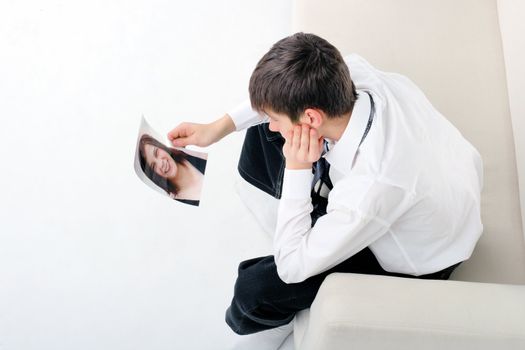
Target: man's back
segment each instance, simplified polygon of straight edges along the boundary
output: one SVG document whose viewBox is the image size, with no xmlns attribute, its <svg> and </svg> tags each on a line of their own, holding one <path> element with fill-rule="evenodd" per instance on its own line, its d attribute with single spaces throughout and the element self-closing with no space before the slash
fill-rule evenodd
<svg viewBox="0 0 525 350">
<path fill-rule="evenodd" d="M 419 89 L 406 76 L 378 71 L 357 55 L 350 55 L 346 60 L 358 91 L 369 91 L 374 98 L 376 113 L 370 133 L 362 144 L 346 181 L 350 182 L 363 176 L 375 180 L 384 190 L 378 189 L 377 196 L 366 195 L 370 205 L 361 204 L 360 208 L 368 208 L 366 215 L 371 215 L 388 227 L 388 231 L 370 246 L 384 268 L 416 275 L 428 273 L 469 258 L 482 230 L 480 215 L 480 194 L 482 183 L 482 165 L 480 155 L 473 146 L 464 139 L 457 129 L 434 108 Z"/>
</svg>

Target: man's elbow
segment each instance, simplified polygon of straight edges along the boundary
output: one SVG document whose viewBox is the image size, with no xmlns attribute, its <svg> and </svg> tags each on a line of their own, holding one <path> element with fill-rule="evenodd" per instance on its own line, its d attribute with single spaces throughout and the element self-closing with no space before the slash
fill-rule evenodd
<svg viewBox="0 0 525 350">
<path fill-rule="evenodd" d="M 298 268 L 297 264 L 291 264 L 288 262 L 278 261 L 280 260 L 276 259 L 277 272 L 280 279 L 287 284 L 299 283 L 304 281 L 308 277 L 305 277 L 300 268 Z"/>
</svg>

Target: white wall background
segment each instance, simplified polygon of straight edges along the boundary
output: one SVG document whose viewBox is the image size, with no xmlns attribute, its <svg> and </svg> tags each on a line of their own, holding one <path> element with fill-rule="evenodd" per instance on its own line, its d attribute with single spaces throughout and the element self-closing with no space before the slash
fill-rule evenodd
<svg viewBox="0 0 525 350">
<path fill-rule="evenodd" d="M 230 301 L 239 260 L 269 253 L 269 243 L 242 208 L 233 188 L 242 133 L 210 148 L 205 191 L 200 209 L 186 207 L 159 195 L 141 183 L 133 173 L 133 158 L 140 117 L 143 113 L 158 131 L 165 133 L 182 121 L 211 121 L 246 97 L 248 78 L 259 57 L 277 40 L 290 33 L 290 0 L 167 1 L 153 0 L 36 1 L 4 0 L 0 4 L 0 158 L 3 162 L 0 174 L 0 350 L 89 349 L 226 349 L 234 335 L 224 323 L 224 312 Z"/>
<path fill-rule="evenodd" d="M 525 228 L 525 101 L 524 97 L 525 85 L 525 42 L 525 23 L 523 20 L 525 13 L 525 1 L 519 0 L 497 0 L 498 12 L 504 52 L 510 108 L 514 133 L 521 202 L 521 207 L 523 227 Z"/>
<path fill-rule="evenodd" d="M 140 117 L 143 113 L 158 131 L 166 132 L 183 120 L 210 121 L 246 97 L 247 80 L 258 58 L 278 39 L 290 33 L 290 0 L 117 1 L 3 0 L 0 5 L 0 158 L 3 162 L 0 174 L 0 350 L 53 349 L 226 349 L 234 337 L 222 319 L 230 298 L 239 260 L 269 253 L 269 243 L 243 208 L 233 190 L 242 134 L 237 134 L 208 149 L 210 153 L 204 197 L 200 209 L 182 206 L 151 191 L 133 174 L 133 154 Z M 520 1 L 498 0 L 518 158 L 522 179 L 525 173 L 523 159 L 525 135 L 523 104 L 519 97 L 523 88 L 523 46 Z"/>
</svg>

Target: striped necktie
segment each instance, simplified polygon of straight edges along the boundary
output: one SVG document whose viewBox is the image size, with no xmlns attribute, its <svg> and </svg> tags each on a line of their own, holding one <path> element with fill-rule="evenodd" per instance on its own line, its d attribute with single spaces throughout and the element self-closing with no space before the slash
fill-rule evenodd
<svg viewBox="0 0 525 350">
<path fill-rule="evenodd" d="M 312 183 L 312 190 L 315 194 L 325 198 L 327 198 L 329 191 L 334 187 L 329 177 L 329 171 L 330 165 L 323 156 L 328 150 L 328 143 L 325 139 L 323 142 L 323 151 L 321 156 L 318 161 L 313 164 L 313 171 L 314 177 Z"/>
<path fill-rule="evenodd" d="M 329 164 L 323 156 L 328 150 L 328 143 L 324 140 L 324 149 L 322 155 L 317 162 L 313 163 L 312 169 L 314 176 L 312 183 L 311 197 L 311 201 L 313 208 L 312 212 L 310 214 L 312 220 L 311 225 L 315 225 L 317 219 L 325 214 L 328 202 L 328 194 L 333 186 L 331 181 L 328 175 L 330 166 Z"/>
</svg>

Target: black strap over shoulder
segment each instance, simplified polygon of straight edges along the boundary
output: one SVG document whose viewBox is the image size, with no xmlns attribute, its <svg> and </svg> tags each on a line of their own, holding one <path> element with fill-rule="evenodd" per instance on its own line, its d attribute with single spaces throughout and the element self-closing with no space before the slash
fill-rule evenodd
<svg viewBox="0 0 525 350">
<path fill-rule="evenodd" d="M 359 146 L 362 144 L 366 137 L 367 136 L 372 124 L 374 118 L 375 112 L 375 104 L 373 99 L 370 93 L 366 92 L 368 95 L 370 100 L 371 106 L 371 108 L 368 122 L 363 136 L 360 142 Z"/>
</svg>

